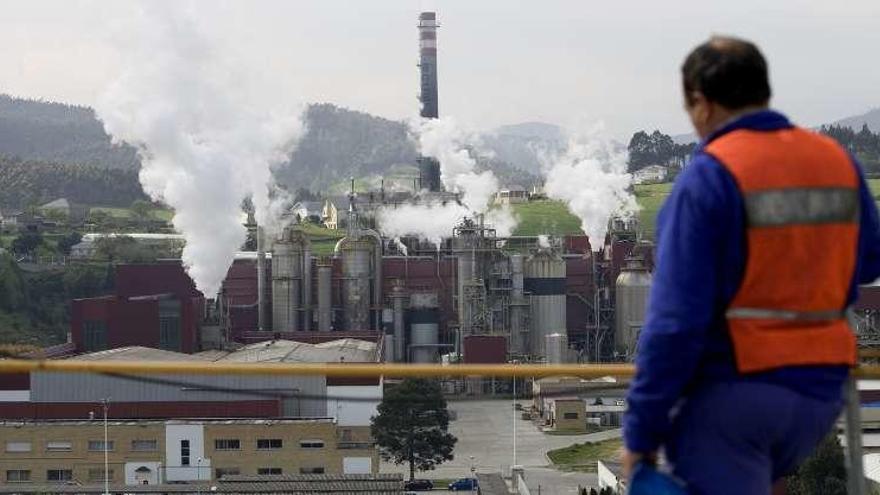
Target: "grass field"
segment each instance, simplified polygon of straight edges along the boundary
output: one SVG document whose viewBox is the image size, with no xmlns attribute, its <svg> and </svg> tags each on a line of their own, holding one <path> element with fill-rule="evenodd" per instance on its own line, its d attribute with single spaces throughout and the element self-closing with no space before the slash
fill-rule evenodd
<svg viewBox="0 0 880 495">
<path fill-rule="evenodd" d="M 109 216 L 116 218 L 129 218 L 131 215 L 131 209 L 120 207 L 110 207 L 96 206 L 90 208 L 90 212 L 100 211 L 105 213 Z M 154 208 L 150 213 L 154 218 L 165 221 L 170 221 L 173 216 L 173 210 L 161 208 Z"/>
<path fill-rule="evenodd" d="M 532 235 L 547 234 L 554 235 L 581 234 L 580 220 L 569 212 L 563 202 L 546 200 L 514 205 L 513 208 L 520 221 L 514 235 Z M 641 208 L 639 212 L 640 224 L 646 238 L 653 238 L 657 213 L 671 190 L 672 183 L 641 185 L 635 186 L 635 194 L 637 201 Z M 880 190 L 880 181 L 877 182 L 878 190 Z"/>
<path fill-rule="evenodd" d="M 600 442 L 576 444 L 564 448 L 552 450 L 546 454 L 556 467 L 562 470 L 592 472 L 596 470 L 596 461 L 604 459 L 619 459 L 622 448 L 622 439 L 614 439 Z"/>
</svg>

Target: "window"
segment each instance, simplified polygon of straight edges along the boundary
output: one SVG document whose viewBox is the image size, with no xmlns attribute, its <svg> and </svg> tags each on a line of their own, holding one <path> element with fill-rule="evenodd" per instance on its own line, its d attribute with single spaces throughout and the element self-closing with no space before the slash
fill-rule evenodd
<svg viewBox="0 0 880 495">
<path fill-rule="evenodd" d="M 105 442 L 102 440 L 88 440 L 88 451 L 96 451 L 103 452 L 105 449 Z M 114 451 L 114 442 L 111 440 L 106 443 L 106 450 L 110 451 Z"/>
<path fill-rule="evenodd" d="M 72 470 L 68 469 L 49 469 L 46 476 L 47 481 L 71 481 L 73 478 L 72 474 Z"/>
<path fill-rule="evenodd" d="M 27 482 L 31 480 L 31 470 L 6 470 L 6 482 Z"/>
<path fill-rule="evenodd" d="M 190 466 L 190 440 L 181 440 L 180 443 L 181 462 L 181 466 Z"/>
<path fill-rule="evenodd" d="M 304 467 L 299 470 L 301 474 L 323 474 L 326 472 L 325 471 L 324 467 L 312 467 L 306 468 Z"/>
<path fill-rule="evenodd" d="M 105 481 L 105 471 L 103 467 L 101 468 L 90 468 L 87 475 L 90 482 L 101 482 Z M 109 469 L 106 474 L 107 474 L 106 481 L 112 481 L 114 477 L 114 473 L 113 469 Z"/>
<path fill-rule="evenodd" d="M 215 439 L 214 444 L 215 450 L 240 450 L 240 439 Z"/>
<path fill-rule="evenodd" d="M 282 473 L 282 468 L 274 467 L 270 467 L 266 468 L 258 468 L 257 473 L 259 475 L 281 475 Z"/>
<path fill-rule="evenodd" d="M 324 440 L 302 440 L 300 443 L 300 447 L 304 449 L 317 449 L 324 448 Z"/>
<path fill-rule="evenodd" d="M 567 412 L 563 414 L 563 419 L 570 420 L 578 419 L 580 415 L 576 412 Z"/>
<path fill-rule="evenodd" d="M 282 448 L 282 439 L 257 439 L 257 450 L 274 450 Z"/>
<path fill-rule="evenodd" d="M 225 476 L 231 476 L 240 474 L 239 468 L 215 468 L 215 478 L 220 479 Z"/>
<path fill-rule="evenodd" d="M 107 325 L 105 321 L 88 320 L 84 322 L 83 335 L 84 333 L 84 347 L 86 351 L 91 352 L 103 350 L 107 350 Z"/>
<path fill-rule="evenodd" d="M 52 452 L 67 452 L 72 450 L 72 442 L 68 441 L 51 441 L 47 443 L 46 450 Z"/>
<path fill-rule="evenodd" d="M 23 441 L 10 441 L 6 443 L 6 452 L 15 453 L 27 452 L 31 452 L 31 442 Z"/>
<path fill-rule="evenodd" d="M 131 451 L 154 451 L 158 450 L 158 440 L 132 440 L 131 445 Z"/>
</svg>

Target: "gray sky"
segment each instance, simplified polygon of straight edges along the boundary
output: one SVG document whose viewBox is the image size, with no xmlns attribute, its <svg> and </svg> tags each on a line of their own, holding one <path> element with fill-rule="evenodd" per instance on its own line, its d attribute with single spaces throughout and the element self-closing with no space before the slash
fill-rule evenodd
<svg viewBox="0 0 880 495">
<path fill-rule="evenodd" d="M 234 48 L 244 60 L 272 73 L 277 87 L 289 88 L 305 101 L 326 101 L 396 119 L 417 113 L 417 12 L 436 8 L 442 26 L 438 35 L 441 115 L 451 115 L 472 126 L 485 129 L 503 124 L 537 120 L 569 126 L 586 125 L 601 120 L 616 137 L 626 139 L 633 130 L 658 127 L 671 134 L 689 131 L 679 95 L 678 68 L 687 50 L 713 33 L 735 34 L 757 41 L 770 61 L 775 106 L 789 113 L 796 121 L 812 125 L 863 112 L 880 104 L 880 0 L 855 0 L 843 2 L 787 0 L 744 0 L 732 1 L 686 0 L 644 1 L 531 0 L 420 0 L 206 1 L 196 3 L 203 27 L 219 40 L 218 49 Z M 118 69 L 119 53 L 106 36 L 107 26 L 131 14 L 134 4 L 124 0 L 0 0 L 0 92 L 90 105 Z"/>
</svg>

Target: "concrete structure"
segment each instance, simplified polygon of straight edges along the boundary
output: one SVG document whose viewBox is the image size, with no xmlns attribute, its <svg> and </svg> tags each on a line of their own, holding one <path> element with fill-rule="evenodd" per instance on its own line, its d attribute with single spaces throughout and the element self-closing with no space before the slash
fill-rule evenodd
<svg viewBox="0 0 880 495">
<path fill-rule="evenodd" d="M 633 184 L 645 184 L 665 182 L 668 176 L 669 171 L 668 167 L 660 165 L 653 165 L 642 168 L 633 174 Z"/>
<path fill-rule="evenodd" d="M 419 98 L 421 103 L 420 116 L 424 118 L 439 118 L 437 63 L 437 31 L 438 25 L 436 12 L 422 12 L 419 16 L 418 28 L 419 32 L 419 49 L 420 91 Z M 429 157 L 420 157 L 418 161 L 420 176 L 420 188 L 432 192 L 437 192 L 441 190 L 439 161 Z"/>
<path fill-rule="evenodd" d="M 115 484 L 136 485 L 211 480 L 230 475 L 287 474 L 370 474 L 378 471 L 378 455 L 367 433 L 337 426 L 332 419 L 218 420 L 109 421 L 106 446 L 104 442 L 103 420 L 77 420 L 31 422 L 13 421 L 0 422 L 0 437 L 5 444 L 0 453 L 0 473 L 5 473 L 4 482 L 61 483 L 69 482 L 94 483 L 105 481 L 104 449 L 107 448 L 109 460 L 108 479 Z"/>
<path fill-rule="evenodd" d="M 622 495 L 626 493 L 626 478 L 623 474 L 621 463 L 604 460 L 599 460 L 597 464 L 598 485 L 600 490 L 607 488 L 611 489 L 613 493 Z"/>
<path fill-rule="evenodd" d="M 545 425 L 554 431 L 567 432 L 586 432 L 586 425 L 584 403 L 582 399 L 569 397 L 570 398 L 561 398 L 545 399 L 547 406 L 545 409 Z"/>
</svg>

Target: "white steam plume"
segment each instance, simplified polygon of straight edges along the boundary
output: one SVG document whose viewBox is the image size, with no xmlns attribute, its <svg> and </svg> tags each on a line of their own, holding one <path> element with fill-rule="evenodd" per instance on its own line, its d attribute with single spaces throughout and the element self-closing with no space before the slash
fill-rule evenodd
<svg viewBox="0 0 880 495">
<path fill-rule="evenodd" d="M 498 235 L 504 237 L 511 235 L 518 222 L 508 206 L 490 209 L 490 201 L 499 188 L 499 182 L 491 170 L 477 171 L 477 163 L 470 150 L 480 145 L 477 135 L 462 128 L 450 117 L 437 119 L 423 119 L 414 121 L 411 125 L 416 135 L 420 152 L 425 156 L 435 158 L 440 163 L 441 179 L 446 189 L 460 194 L 461 204 L 451 202 L 410 205 L 381 209 L 378 214 L 378 221 L 384 233 L 392 236 L 415 235 L 439 247 L 442 238 L 451 236 L 453 228 L 466 217 L 473 217 L 477 214 L 485 214 L 485 220 L 495 228 Z"/>
<path fill-rule="evenodd" d="M 639 208 L 634 197 L 629 191 L 632 180 L 632 176 L 626 172 L 627 152 L 616 148 L 613 142 L 602 135 L 602 130 L 599 128 L 582 135 L 571 136 L 566 150 L 560 155 L 549 160 L 544 188 L 547 195 L 552 198 L 564 201 L 572 213 L 580 219 L 582 229 L 588 236 L 594 249 L 598 249 L 604 241 L 609 219 L 614 215 L 632 216 Z"/>
<path fill-rule="evenodd" d="M 499 188 L 499 182 L 490 170 L 476 172 L 476 161 L 468 148 L 476 146 L 479 142 L 475 133 L 469 132 L 459 125 L 450 117 L 436 119 L 423 119 L 416 121 L 415 128 L 421 153 L 439 161 L 442 181 L 447 190 L 461 193 L 461 202 L 474 212 L 481 213 L 488 209 L 490 200 Z"/>
<path fill-rule="evenodd" d="M 118 78 L 112 82 L 98 100 L 96 110 L 109 135 L 138 147 L 142 163 L 140 181 L 145 191 L 155 200 L 162 201 L 174 209 L 173 225 L 187 238 L 182 257 L 188 272 L 202 292 L 210 298 L 216 293 L 236 252 L 245 241 L 246 231 L 241 222 L 241 201 L 248 196 L 252 197 L 258 222 L 271 230 L 277 225 L 280 201 L 273 201 L 271 167 L 284 160 L 302 131 L 301 106 L 284 100 L 289 93 L 275 93 L 264 86 L 269 79 L 258 77 L 244 59 L 233 58 L 229 50 L 219 48 L 220 39 L 211 39 L 198 24 L 200 18 L 193 8 L 180 8 L 179 2 L 142 2 L 135 18 L 123 20 L 112 35 L 112 45 L 120 48 L 124 64 Z"/>
</svg>

